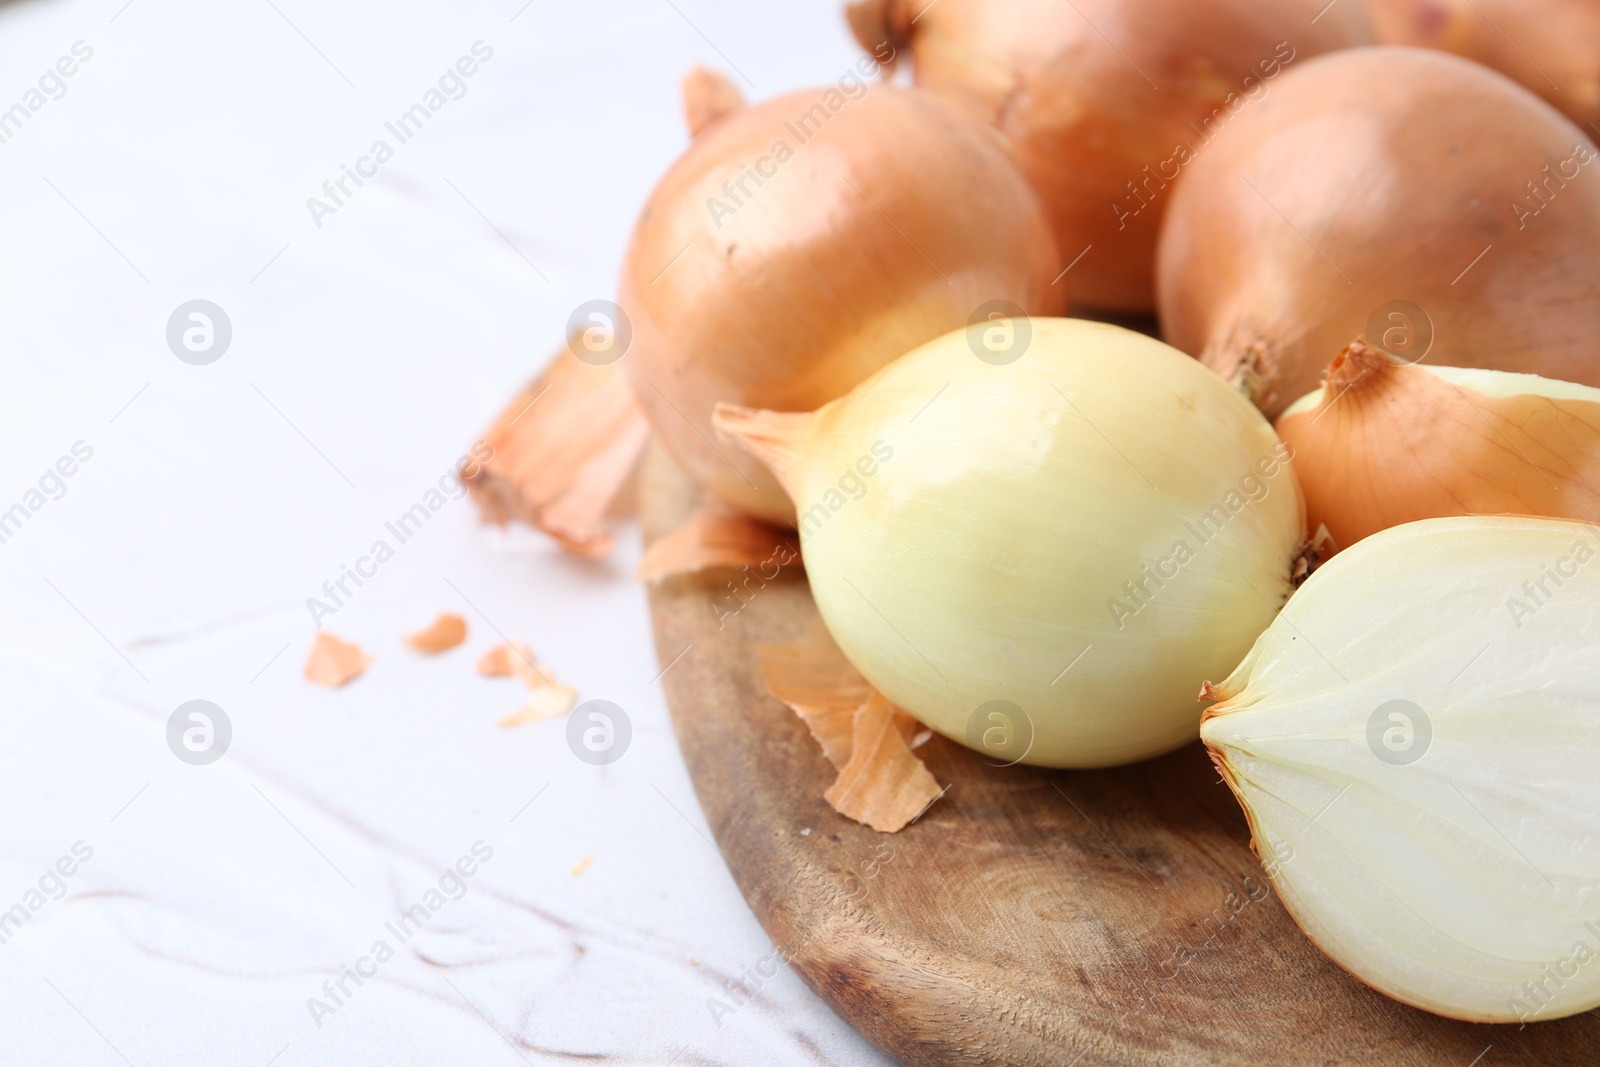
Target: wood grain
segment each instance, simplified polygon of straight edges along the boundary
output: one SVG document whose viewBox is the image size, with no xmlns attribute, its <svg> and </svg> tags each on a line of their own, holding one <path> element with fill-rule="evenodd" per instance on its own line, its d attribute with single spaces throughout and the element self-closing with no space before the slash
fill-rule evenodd
<svg viewBox="0 0 1600 1067">
<path fill-rule="evenodd" d="M 787 572 L 763 586 L 751 579 L 736 615 L 727 571 L 712 571 L 655 585 L 649 597 L 661 664 L 681 656 L 663 678 L 675 730 L 708 822 L 729 868 L 781 957 L 854 1028 L 892 1055 L 912 1065 L 1326 1065 L 1345 1064 L 1578 1067 L 1600 1063 L 1600 1014 L 1523 1026 L 1458 1023 L 1409 1008 L 1378 994 L 1338 968 L 1304 937 L 1274 896 L 1249 845 L 1243 814 L 1197 744 L 1163 758 L 1115 770 L 1061 772 L 991 766 L 938 736 L 918 750 L 947 792 L 918 822 L 895 835 L 882 835 L 832 812 L 822 798 L 834 772 L 797 717 L 767 693 L 756 673 L 756 644 L 797 639 L 815 612 L 803 574 Z M 687 520 L 701 500 L 686 478 L 653 445 L 642 478 L 641 511 L 648 540 Z"/>
</svg>

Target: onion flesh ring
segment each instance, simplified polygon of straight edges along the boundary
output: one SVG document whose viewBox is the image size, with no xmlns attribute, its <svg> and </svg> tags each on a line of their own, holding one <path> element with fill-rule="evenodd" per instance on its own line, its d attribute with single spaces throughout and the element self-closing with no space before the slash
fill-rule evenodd
<svg viewBox="0 0 1600 1067">
<path fill-rule="evenodd" d="M 1203 694 L 1224 701 L 1208 710 L 1200 734 L 1249 817 L 1255 845 L 1284 904 L 1308 935 L 1341 966 L 1384 993 L 1430 1012 L 1481 1022 L 1552 1019 L 1600 1006 L 1600 691 L 1600 527 L 1570 521 L 1512 517 L 1460 517 L 1411 523 L 1385 531 L 1341 553 L 1311 575 L 1230 679 Z"/>
</svg>

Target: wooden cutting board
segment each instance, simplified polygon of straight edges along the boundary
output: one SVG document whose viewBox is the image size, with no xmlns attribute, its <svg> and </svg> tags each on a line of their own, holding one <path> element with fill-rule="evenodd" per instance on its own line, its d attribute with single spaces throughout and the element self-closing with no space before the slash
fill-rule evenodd
<svg viewBox="0 0 1600 1067">
<path fill-rule="evenodd" d="M 785 574 L 745 595 L 746 607 L 719 622 L 711 604 L 729 593 L 726 570 L 667 580 L 649 594 L 656 644 L 677 738 L 723 858 L 779 954 L 750 967 L 770 976 L 784 958 L 812 989 L 867 1038 L 906 1064 L 1095 1067 L 1102 1065 L 1445 1065 L 1487 1067 L 1600 1064 L 1600 1013 L 1523 1026 L 1458 1023 L 1409 1008 L 1376 993 L 1334 965 L 1300 932 L 1269 887 L 1251 850 L 1243 815 L 1198 743 L 1161 759 L 1115 770 L 1062 772 L 994 767 L 938 736 L 917 750 L 947 793 L 914 825 L 886 836 L 834 813 L 821 797 L 835 774 L 798 717 L 767 693 L 757 674 L 756 644 L 798 639 L 815 612 L 803 574 Z M 676 528 L 700 504 L 698 492 L 654 446 L 643 470 L 641 512 L 647 540 Z"/>
</svg>

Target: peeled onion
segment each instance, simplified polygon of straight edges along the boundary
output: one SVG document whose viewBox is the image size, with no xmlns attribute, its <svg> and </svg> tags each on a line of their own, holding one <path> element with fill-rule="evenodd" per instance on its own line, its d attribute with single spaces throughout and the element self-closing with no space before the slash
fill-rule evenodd
<svg viewBox="0 0 1600 1067">
<path fill-rule="evenodd" d="M 715 425 L 767 463 L 796 502 L 804 563 L 820 613 L 841 649 L 872 686 L 930 728 L 1003 761 L 1059 767 L 1101 767 L 1151 757 L 1195 739 L 1199 725 L 1194 693 L 1205 676 L 1231 670 L 1285 602 L 1302 538 L 1303 503 L 1281 441 L 1245 397 L 1192 360 L 1156 340 L 1118 327 L 1079 320 L 1032 319 L 955 331 L 895 361 L 842 398 L 812 414 L 764 412 L 720 405 Z"/>
<path fill-rule="evenodd" d="M 1600 157 L 1584 134 L 1545 103 L 1485 67 L 1442 53 L 1394 47 L 1344 51 L 1299 65 L 1276 82 L 1272 97 L 1242 114 L 1227 134 L 1193 164 L 1173 195 L 1159 254 L 1160 312 L 1165 338 L 1247 389 L 1270 416 L 1315 387 L 1321 370 L 1352 338 L 1365 333 L 1374 344 L 1391 331 L 1412 360 L 1432 347 L 1457 365 L 1523 372 L 1600 387 Z"/>
<path fill-rule="evenodd" d="M 1223 701 L 1208 710 L 1200 735 L 1249 817 L 1255 845 L 1284 904 L 1308 935 L 1341 966 L 1391 997 L 1433 1012 L 1472 1021 L 1551 1020 L 1600 1006 L 1600 687 L 1600 528 L 1570 521 L 1509 517 L 1432 519 L 1397 527 L 1363 541 L 1327 562 L 1300 588 L 1232 677 L 1206 694 Z"/>
<path fill-rule="evenodd" d="M 657 435 L 691 476 L 723 501 L 770 522 L 792 522 L 789 500 L 758 461 L 712 438 L 712 405 L 726 401 L 784 410 L 811 410 L 839 396 L 893 358 L 968 321 L 992 301 L 1037 314 L 1065 309 L 1066 286 L 1042 209 L 994 132 L 919 91 L 869 83 L 852 74 L 833 88 L 793 93 L 740 110 L 721 109 L 653 191 L 635 227 L 622 274 L 619 302 L 632 321 L 633 341 L 623 363 Z"/>
<path fill-rule="evenodd" d="M 1506 513 L 1600 520 L 1600 389 L 1528 375 L 1393 362 L 1360 341 L 1348 347 L 1330 366 L 1324 386 L 1289 407 L 1275 427 L 1293 451 L 1295 468 L 1306 496 L 1310 529 L 1325 525 L 1337 545 L 1346 546 L 1390 526 L 1430 517 Z"/>
<path fill-rule="evenodd" d="M 1279 74 L 1320 53 L 1371 42 L 1370 29 L 1358 3 L 1333 4 L 1318 17 L 1298 0 L 998 0 L 859 0 L 847 12 L 859 42 L 875 54 L 910 52 L 917 85 L 960 103 L 999 129 L 1016 147 L 1020 164 L 1047 204 L 1064 264 L 1083 254 L 1072 272 L 1074 298 L 1098 308 L 1146 312 L 1155 306 L 1153 266 L 1160 219 L 1173 192 L 1169 186 L 1223 129 L 1273 91 Z"/>
<path fill-rule="evenodd" d="M 1600 5 L 1593 0 L 1366 0 L 1377 37 L 1381 43 L 1436 48 L 1455 53 L 1500 71 L 1550 102 L 1584 127 L 1600 119 Z"/>
</svg>

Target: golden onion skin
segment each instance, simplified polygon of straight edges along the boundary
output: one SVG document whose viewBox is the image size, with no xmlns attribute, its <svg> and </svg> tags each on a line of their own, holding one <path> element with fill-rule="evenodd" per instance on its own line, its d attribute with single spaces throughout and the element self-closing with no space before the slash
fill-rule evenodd
<svg viewBox="0 0 1600 1067">
<path fill-rule="evenodd" d="M 1229 671 L 1282 606 L 1302 537 L 1303 501 L 1274 431 L 1242 395 L 1188 357 L 1140 333 L 1082 320 L 1033 319 L 1026 351 L 1012 362 L 995 365 L 975 356 L 968 331 L 957 331 L 907 354 L 813 417 L 720 410 L 717 425 L 768 459 L 797 502 L 804 560 L 817 606 L 842 650 L 873 686 L 930 727 L 962 743 L 971 743 L 974 716 L 991 701 L 1010 701 L 1033 738 L 1021 761 L 1051 767 L 1104 767 L 1158 755 L 1197 737 L 1197 691 L 1208 670 Z"/>
<path fill-rule="evenodd" d="M 1329 367 L 1323 387 L 1292 405 L 1274 426 L 1293 452 L 1296 471 L 1307 500 L 1309 528 L 1326 528 L 1335 546 L 1346 547 L 1382 529 L 1420 519 L 1469 514 L 1521 514 L 1600 521 L 1600 389 L 1528 375 L 1394 362 L 1359 340 L 1346 348 Z"/>
<path fill-rule="evenodd" d="M 1004 300 L 1034 314 L 1065 310 L 1068 279 L 1052 284 L 1062 269 L 1040 205 L 994 132 L 920 91 L 858 81 L 852 98 L 837 88 L 793 93 L 730 113 L 712 122 L 659 182 L 640 215 L 626 255 L 618 298 L 635 331 L 623 364 L 659 439 L 700 486 L 742 511 L 779 524 L 794 521 L 789 501 L 758 461 L 714 442 L 709 419 L 717 401 L 807 412 L 839 396 L 895 357 L 966 322 L 987 301 Z M 773 147 L 781 141 L 793 155 L 780 163 Z"/>
<path fill-rule="evenodd" d="M 1357 335 L 1376 343 L 1392 321 L 1384 310 L 1405 301 L 1412 326 L 1454 365 L 1527 373 L 1600 386 L 1600 160 L 1589 137 L 1547 104 L 1494 71 L 1444 53 L 1405 48 L 1364 48 L 1319 57 L 1282 75 L 1269 98 L 1246 112 L 1192 166 L 1173 196 L 1159 250 L 1158 283 L 1163 336 L 1224 376 L 1244 382 L 1271 417 L 1316 386 L 1323 368 Z M 1527 185 L 1549 180 L 1544 201 L 1534 198 Z"/>
<path fill-rule="evenodd" d="M 1222 701 L 1207 711 L 1201 735 L 1250 819 L 1256 849 L 1289 913 L 1335 962 L 1389 996 L 1438 1014 L 1479 1022 L 1542 1021 L 1600 1007 L 1600 676 L 1600 527 L 1568 520 L 1473 516 L 1429 519 L 1387 529 L 1340 553 L 1310 576 L 1233 675 L 1207 695 Z"/>
<path fill-rule="evenodd" d="M 1154 261 L 1161 218 L 1186 167 L 1179 145 L 1204 154 L 1209 140 L 1272 93 L 1281 73 L 1328 51 L 1372 43 L 1371 29 L 1359 4 L 1339 2 L 1313 21 L 1300 0 L 942 0 L 861 0 L 847 12 L 858 39 L 868 51 L 888 47 L 913 61 L 916 85 L 960 104 L 1000 130 L 1015 147 L 1020 164 L 1046 204 L 1064 263 L 1083 255 L 1071 271 L 1074 298 L 1093 308 L 1147 313 L 1155 307 Z"/>
<path fill-rule="evenodd" d="M 1582 127 L 1600 120 L 1600 4 L 1592 0 L 1366 0 L 1369 13 L 1379 43 L 1441 49 L 1475 61 L 1499 71 L 1550 102 Z"/>
</svg>

